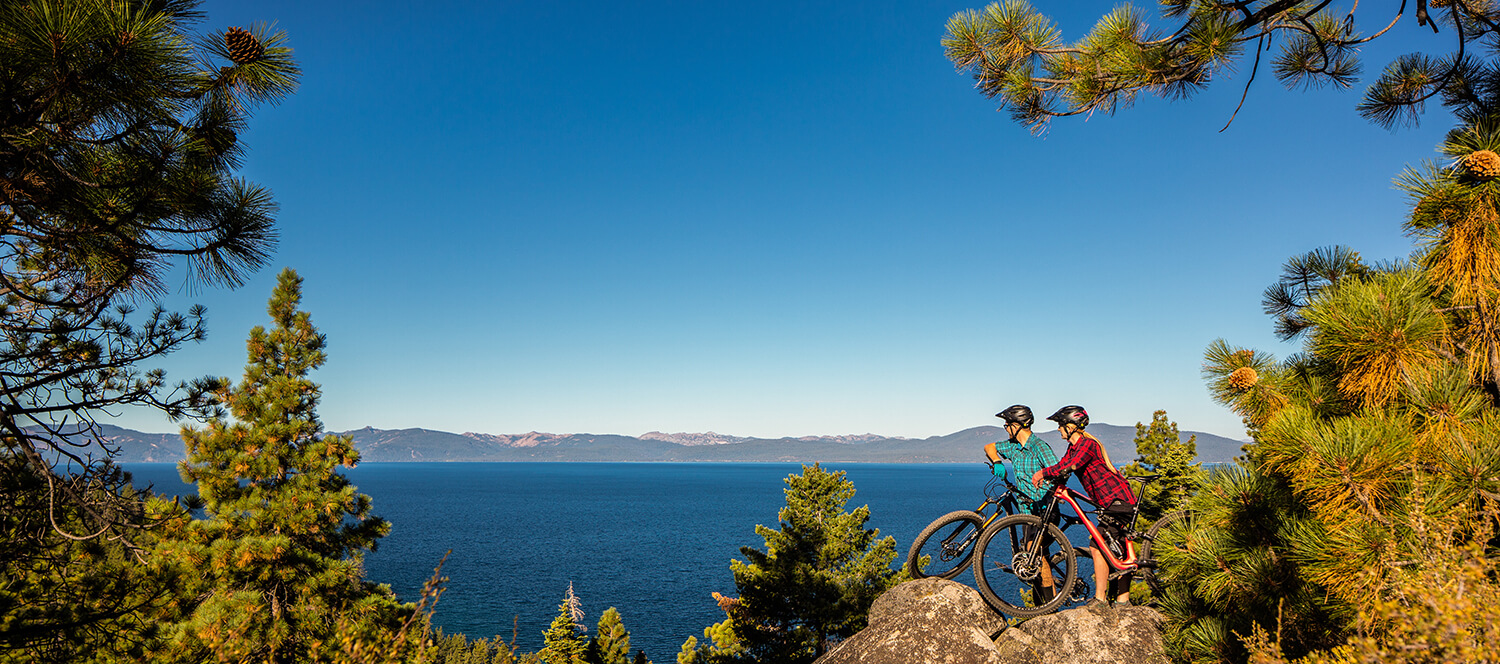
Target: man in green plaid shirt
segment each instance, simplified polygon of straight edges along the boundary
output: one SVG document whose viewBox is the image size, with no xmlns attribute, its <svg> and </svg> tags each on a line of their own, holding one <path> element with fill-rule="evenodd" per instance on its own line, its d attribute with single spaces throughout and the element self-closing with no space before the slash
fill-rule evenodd
<svg viewBox="0 0 1500 664">
<path fill-rule="evenodd" d="M 1016 487 L 1030 502 L 1025 506 L 1032 515 L 1040 516 L 1047 506 L 1042 501 L 1049 489 L 1037 487 L 1029 479 L 1043 469 L 1057 464 L 1057 457 L 1048 444 L 1030 431 L 1035 418 L 1029 407 L 1017 403 L 995 415 L 1004 420 L 1009 439 L 985 445 L 985 453 L 994 464 L 994 473 L 1003 475 L 1006 471 L 1000 460 L 1005 459 L 1013 464 L 1017 478 Z M 1049 566 L 1043 564 L 1041 584 L 1036 600 L 1039 605 L 1051 600 L 1055 593 L 1055 583 Z M 1051 542 L 1043 540 L 1043 547 L 1048 546 Z"/>
</svg>

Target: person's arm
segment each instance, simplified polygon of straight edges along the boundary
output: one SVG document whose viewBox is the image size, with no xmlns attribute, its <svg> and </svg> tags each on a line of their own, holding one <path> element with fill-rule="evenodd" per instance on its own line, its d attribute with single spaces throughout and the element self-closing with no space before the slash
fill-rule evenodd
<svg viewBox="0 0 1500 664">
<path fill-rule="evenodd" d="M 984 446 L 984 452 L 991 463 L 999 463 L 1002 458 L 997 449 L 997 443 L 990 443 Z"/>
<path fill-rule="evenodd" d="M 1068 449 L 1063 458 L 1057 463 L 1042 470 L 1043 477 L 1054 478 L 1065 475 L 1075 469 L 1086 465 L 1095 451 L 1091 440 L 1083 438 L 1076 444 L 1070 444 Z"/>
<path fill-rule="evenodd" d="M 991 445 L 998 456 L 1007 460 L 1014 461 L 1021 453 L 1023 446 L 1012 439 L 1007 439 L 995 442 Z"/>
</svg>

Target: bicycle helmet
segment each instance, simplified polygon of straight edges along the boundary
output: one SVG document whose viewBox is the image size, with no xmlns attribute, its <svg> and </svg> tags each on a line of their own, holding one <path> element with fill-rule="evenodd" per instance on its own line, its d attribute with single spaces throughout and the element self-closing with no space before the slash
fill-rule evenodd
<svg viewBox="0 0 1500 664">
<path fill-rule="evenodd" d="M 1068 424 L 1074 424 L 1080 429 L 1086 428 L 1089 423 L 1089 417 L 1086 411 L 1083 407 L 1075 405 L 1070 405 L 1060 408 L 1046 419 L 1057 422 L 1059 425 Z"/>
<path fill-rule="evenodd" d="M 1030 408 L 1024 405 L 1017 404 L 1009 407 L 996 414 L 996 417 L 1003 419 L 1006 424 L 1014 422 L 1019 424 L 1025 428 L 1030 428 L 1034 422 L 1034 416 Z"/>
</svg>

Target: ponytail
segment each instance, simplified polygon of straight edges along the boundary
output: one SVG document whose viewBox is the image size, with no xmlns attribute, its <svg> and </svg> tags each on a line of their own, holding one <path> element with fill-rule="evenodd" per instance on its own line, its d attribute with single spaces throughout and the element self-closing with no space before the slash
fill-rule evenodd
<svg viewBox="0 0 1500 664">
<path fill-rule="evenodd" d="M 1117 468 L 1113 464 L 1104 445 L 1096 438 L 1090 434 L 1084 431 L 1079 431 L 1081 435 L 1093 441 L 1098 445 L 1100 454 L 1105 463 L 1107 468 L 1116 475 L 1123 477 L 1123 473 Z"/>
</svg>

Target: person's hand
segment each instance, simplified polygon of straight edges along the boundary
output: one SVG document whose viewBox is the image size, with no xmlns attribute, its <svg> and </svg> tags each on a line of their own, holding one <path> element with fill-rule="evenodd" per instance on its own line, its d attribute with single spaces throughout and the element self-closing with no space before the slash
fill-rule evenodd
<svg viewBox="0 0 1500 664">
<path fill-rule="evenodd" d="M 1038 470 L 1033 476 L 1031 481 L 1034 486 L 1040 488 L 1043 484 L 1045 480 L 1042 470 Z"/>
</svg>

